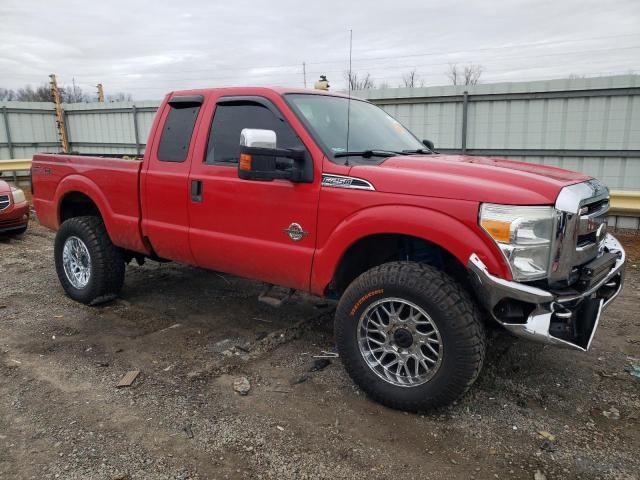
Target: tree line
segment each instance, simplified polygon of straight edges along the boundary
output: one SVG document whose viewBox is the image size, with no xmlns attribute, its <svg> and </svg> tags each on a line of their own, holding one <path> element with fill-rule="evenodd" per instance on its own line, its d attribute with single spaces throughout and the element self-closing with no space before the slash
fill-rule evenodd
<svg viewBox="0 0 640 480">
<path fill-rule="evenodd" d="M 44 83 L 36 88 L 29 85 L 16 89 L 0 88 L 0 101 L 52 102 L 51 90 L 49 84 Z M 446 73 L 452 85 L 477 85 L 485 68 L 481 65 L 469 64 L 462 67 L 452 63 Z M 351 90 L 362 90 L 374 88 L 393 88 L 388 82 L 382 82 L 377 85 L 370 73 L 363 74 L 356 72 L 345 72 L 345 80 Z M 97 101 L 97 93 L 86 93 L 73 82 L 73 84 L 58 87 L 62 103 L 87 103 Z M 401 75 L 401 81 L 398 87 L 412 88 L 425 86 L 425 82 L 415 68 Z M 132 95 L 121 92 L 110 94 L 105 96 L 105 102 L 132 101 Z"/>
<path fill-rule="evenodd" d="M 49 84 L 43 83 L 42 85 L 34 87 L 30 85 L 16 89 L 0 88 L 0 101 L 17 101 L 40 102 L 52 102 L 51 88 Z M 88 103 L 97 101 L 97 93 L 85 93 L 82 88 L 73 83 L 72 85 L 62 86 L 58 86 L 58 90 L 63 103 Z M 114 94 L 106 95 L 104 100 L 108 102 L 129 101 L 133 100 L 131 94 L 119 92 Z"/>
<path fill-rule="evenodd" d="M 455 64 L 451 64 L 445 73 L 452 85 L 477 85 L 485 68 L 481 65 L 471 64 L 463 66 Z M 356 72 L 345 72 L 345 80 L 351 90 L 362 90 L 374 88 L 394 88 L 387 82 L 382 82 L 377 85 L 374 79 L 369 73 L 363 74 Z M 403 88 L 425 87 L 425 81 L 420 76 L 416 69 L 412 69 L 402 75 L 400 84 L 396 86 Z"/>
</svg>

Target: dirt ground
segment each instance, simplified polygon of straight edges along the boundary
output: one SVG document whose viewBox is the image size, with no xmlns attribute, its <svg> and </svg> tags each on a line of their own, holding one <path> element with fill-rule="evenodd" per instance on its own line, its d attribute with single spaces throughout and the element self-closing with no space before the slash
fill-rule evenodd
<svg viewBox="0 0 640 480">
<path fill-rule="evenodd" d="M 629 263 L 624 294 L 604 314 L 592 351 L 587 354 L 521 342 L 493 341 L 482 377 L 458 404 L 437 413 L 418 415 L 390 410 L 370 401 L 352 383 L 337 360 L 322 370 L 310 372 L 315 354 L 332 349 L 332 306 L 312 297 L 298 296 L 278 310 L 256 301 L 262 284 L 185 266 L 153 263 L 129 267 L 121 299 L 99 307 L 86 307 L 67 299 L 58 283 L 52 261 L 53 234 L 34 223 L 25 237 L 0 241 L 0 479 L 111 479 L 307 478 L 534 479 L 579 478 L 640 478 L 640 380 L 624 370 L 640 356 L 640 276 L 633 257 Z M 240 376 L 246 376 L 252 385 L 248 396 L 237 395 L 232 384 Z M 114 387 L 128 370 L 142 372 L 130 388 Z M 548 432 L 556 438 L 545 443 L 540 431 Z M 639 236 L 624 236 L 625 242 L 638 244 Z"/>
</svg>

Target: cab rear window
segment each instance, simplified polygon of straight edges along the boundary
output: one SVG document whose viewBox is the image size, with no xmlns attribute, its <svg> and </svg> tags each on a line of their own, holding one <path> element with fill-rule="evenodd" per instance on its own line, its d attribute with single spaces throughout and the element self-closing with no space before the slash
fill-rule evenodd
<svg viewBox="0 0 640 480">
<path fill-rule="evenodd" d="M 186 160 L 192 135 L 197 117 L 200 110 L 201 105 L 192 103 L 180 103 L 170 104 L 170 110 L 164 125 L 160 140 L 158 152 L 158 159 L 161 161 L 174 162 L 183 162 Z"/>
</svg>

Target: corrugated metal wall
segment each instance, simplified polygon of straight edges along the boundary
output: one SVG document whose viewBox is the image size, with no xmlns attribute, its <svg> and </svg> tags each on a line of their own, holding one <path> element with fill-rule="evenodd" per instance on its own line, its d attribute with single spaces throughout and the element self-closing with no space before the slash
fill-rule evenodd
<svg viewBox="0 0 640 480">
<path fill-rule="evenodd" d="M 105 153 L 122 153 L 135 154 L 139 151 L 143 152 L 149 131 L 159 102 L 153 101 L 130 103 L 129 102 L 104 104 L 95 103 L 91 104 L 77 104 L 65 105 L 67 132 L 72 150 L 82 153 L 100 152 Z M 137 125 L 137 139 L 136 136 L 136 123 Z"/>
<path fill-rule="evenodd" d="M 76 104 L 64 104 L 66 128 L 71 150 L 80 153 L 134 154 L 144 151 L 146 140 L 160 101 Z M 59 142 L 53 105 L 39 102 L 0 102 L 0 159 L 27 158 L 38 152 L 59 152 Z M 138 143 L 136 143 L 136 122 L 138 133 Z M 9 127 L 9 138 L 7 134 L 7 123 Z"/>
<path fill-rule="evenodd" d="M 432 140 L 438 150 L 445 152 L 501 156 L 576 170 L 598 177 L 613 189 L 640 190 L 640 75 L 515 83 L 417 88 L 381 89 L 356 92 L 358 96 L 378 104 L 414 132 L 418 137 Z"/>
<path fill-rule="evenodd" d="M 0 159 L 21 158 L 29 158 L 37 151 L 58 151 L 58 140 L 53 105 L 37 102 L 0 102 Z"/>
</svg>

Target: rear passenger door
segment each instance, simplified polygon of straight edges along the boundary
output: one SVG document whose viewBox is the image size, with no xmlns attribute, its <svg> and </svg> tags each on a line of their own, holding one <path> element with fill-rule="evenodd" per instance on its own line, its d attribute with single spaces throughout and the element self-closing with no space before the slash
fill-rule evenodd
<svg viewBox="0 0 640 480">
<path fill-rule="evenodd" d="M 199 133 L 198 145 L 206 145 L 201 158 L 194 157 L 190 176 L 192 183 L 197 182 L 201 185 L 200 195 L 191 198 L 190 208 L 192 252 L 197 263 L 202 266 L 297 289 L 308 289 L 316 235 L 316 220 L 321 174 L 314 170 L 314 183 L 294 183 L 288 180 L 250 181 L 238 178 L 240 132 L 244 128 L 256 128 L 276 131 L 278 148 L 302 148 L 306 150 L 307 161 L 314 162 L 309 150 L 274 103 L 264 97 L 243 96 L 212 98 L 213 120 L 207 130 L 203 127 Z M 302 238 L 294 240 L 286 230 L 296 223 L 305 231 Z"/>
<path fill-rule="evenodd" d="M 203 99 L 202 95 L 181 95 L 172 97 L 163 109 L 155 135 L 150 136 L 155 140 L 153 144 L 147 146 L 146 170 L 142 179 L 141 196 L 143 209 L 142 222 L 142 232 L 148 239 L 157 255 L 164 258 L 194 264 L 189 241 L 189 172 L 191 159 L 194 150 L 193 146 Z"/>
</svg>

